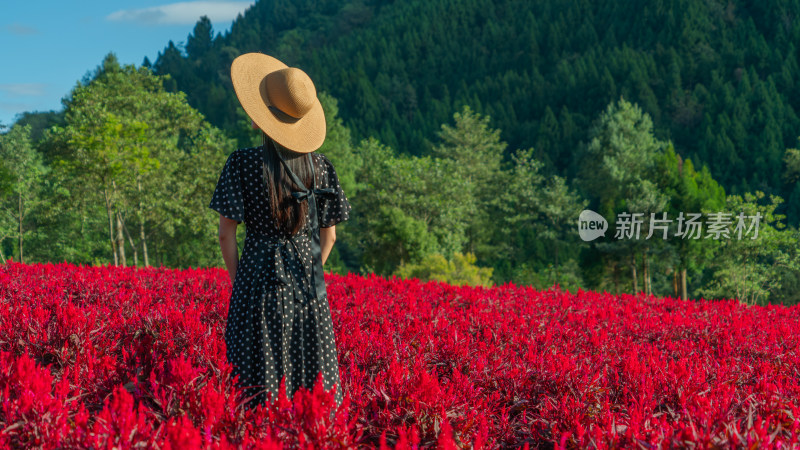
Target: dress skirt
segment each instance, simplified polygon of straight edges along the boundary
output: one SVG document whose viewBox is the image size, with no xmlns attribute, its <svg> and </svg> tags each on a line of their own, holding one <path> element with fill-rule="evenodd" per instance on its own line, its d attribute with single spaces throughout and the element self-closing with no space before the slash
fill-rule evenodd
<svg viewBox="0 0 800 450">
<path fill-rule="evenodd" d="M 270 236 L 248 233 L 233 285 L 225 334 L 228 361 L 234 365 L 234 373 L 239 375 L 239 386 L 243 388 L 247 409 L 277 398 L 281 381 L 285 375 L 286 393 L 290 400 L 300 387 L 313 388 L 321 372 L 324 390 L 329 390 L 336 386 L 335 401 L 339 406 L 343 398 L 338 368 L 337 349 L 333 330 L 332 317 L 327 295 L 315 298 L 309 282 L 311 278 L 310 265 L 303 262 L 311 255 L 306 253 L 307 236 L 300 235 L 291 240 L 278 242 Z"/>
</svg>

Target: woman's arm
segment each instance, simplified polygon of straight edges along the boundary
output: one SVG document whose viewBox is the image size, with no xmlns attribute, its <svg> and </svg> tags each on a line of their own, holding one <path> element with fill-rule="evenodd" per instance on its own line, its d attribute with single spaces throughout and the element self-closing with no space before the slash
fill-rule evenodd
<svg viewBox="0 0 800 450">
<path fill-rule="evenodd" d="M 330 226 L 332 227 L 320 228 L 320 244 L 322 256 L 322 260 L 323 266 L 326 261 L 334 244 L 336 237 L 335 230 L 335 226 Z"/>
<path fill-rule="evenodd" d="M 219 240 L 223 258 L 232 283 L 234 281 L 238 265 L 238 250 L 236 238 L 236 232 L 238 225 L 237 221 L 220 215 L 219 230 Z"/>
</svg>

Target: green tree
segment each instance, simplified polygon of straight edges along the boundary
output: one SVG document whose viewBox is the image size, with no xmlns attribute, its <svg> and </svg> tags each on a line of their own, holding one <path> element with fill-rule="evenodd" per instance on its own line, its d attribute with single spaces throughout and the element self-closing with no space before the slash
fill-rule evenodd
<svg viewBox="0 0 800 450">
<path fill-rule="evenodd" d="M 118 67 L 104 62 L 104 69 L 92 80 L 75 88 L 66 107 L 66 127 L 54 127 L 53 138 L 60 153 L 56 152 L 55 164 L 62 172 L 69 191 L 90 199 L 97 197 L 105 207 L 111 261 L 126 266 L 126 239 L 137 266 L 140 248 L 144 265 L 150 265 L 150 242 L 155 240 L 162 251 L 172 246 L 187 246 L 181 250 L 173 247 L 172 253 L 195 265 L 197 260 L 211 261 L 211 249 L 195 250 L 192 245 L 200 229 L 212 235 L 208 218 L 211 210 L 199 215 L 211 195 L 200 186 L 214 186 L 219 168 L 208 164 L 208 160 L 221 160 L 234 143 L 203 120 L 203 116 L 188 105 L 183 93 L 167 93 L 163 86 L 163 77 L 155 76 L 149 69 L 130 66 Z M 180 239 L 174 239 L 178 229 L 187 234 Z"/>
<path fill-rule="evenodd" d="M 800 149 L 794 148 L 790 148 L 785 151 L 783 159 L 784 166 L 783 175 L 783 180 L 787 197 L 786 214 L 788 223 L 800 223 Z"/>
<path fill-rule="evenodd" d="M 359 191 L 365 187 L 355 175 L 360 172 L 363 162 L 360 154 L 355 151 L 355 147 L 352 141 L 350 130 L 345 126 L 338 114 L 339 109 L 337 100 L 325 92 L 320 92 L 318 95 L 324 111 L 326 120 L 326 137 L 324 142 L 317 152 L 325 155 L 334 166 L 342 188 L 349 201 L 353 202 Z M 360 231 L 358 227 L 352 225 L 358 221 L 353 217 L 349 220 L 341 223 L 337 228 L 337 236 L 341 238 L 334 247 L 329 258 L 330 266 L 327 261 L 325 266 L 336 272 L 346 272 L 350 266 L 355 268 L 359 265 L 354 242 L 359 239 Z"/>
<path fill-rule="evenodd" d="M 577 241 L 574 225 L 581 211 L 589 203 L 581 199 L 577 193 L 568 187 L 565 179 L 557 176 L 545 177 L 541 172 L 544 163 L 534 158 L 534 149 L 521 149 L 512 154 L 512 167 L 503 173 L 504 185 L 498 185 L 501 192 L 490 199 L 492 224 L 486 225 L 494 230 L 493 239 L 496 259 L 508 262 L 509 267 L 518 267 L 521 271 L 510 270 L 518 280 L 526 279 L 524 273 L 544 262 L 554 268 L 553 282 L 560 282 L 559 271 L 563 262 L 570 258 L 561 258 L 563 248 L 569 249 L 568 257 L 577 255 L 584 243 Z"/>
<path fill-rule="evenodd" d="M 588 200 L 584 200 L 573 190 L 568 187 L 564 178 L 553 175 L 543 187 L 541 194 L 541 208 L 542 225 L 539 235 L 544 239 L 552 243 L 553 247 L 553 258 L 552 267 L 554 271 L 553 283 L 562 283 L 561 266 L 564 262 L 559 260 L 559 253 L 565 244 L 569 244 L 573 254 L 583 247 L 583 242 L 575 238 L 575 224 L 582 210 L 588 206 Z M 574 259 L 568 259 L 566 265 L 568 269 L 565 275 L 571 282 L 579 279 L 578 274 L 570 275 L 575 270 L 569 270 L 574 264 Z"/>
<path fill-rule="evenodd" d="M 35 144 L 41 141 L 46 130 L 55 125 L 64 125 L 64 118 L 63 111 L 48 111 L 44 112 L 23 112 L 16 121 L 14 125 L 17 126 L 31 125 L 31 133 L 30 138 L 31 142 Z"/>
<path fill-rule="evenodd" d="M 784 181 L 789 184 L 796 183 L 800 178 L 800 149 L 791 148 L 786 150 L 783 160 L 785 164 L 784 175 Z"/>
<path fill-rule="evenodd" d="M 158 161 L 150 157 L 150 153 L 146 146 L 145 132 L 148 124 L 138 121 L 134 121 L 123 124 L 115 114 L 106 112 L 93 116 L 92 121 L 67 125 L 70 137 L 67 143 L 77 150 L 75 158 L 63 161 L 62 167 L 74 174 L 81 173 L 84 181 L 99 187 L 102 193 L 108 219 L 109 242 L 115 265 L 126 265 L 125 248 L 123 233 L 122 204 L 125 200 L 125 185 L 131 183 L 130 174 L 137 180 L 144 171 L 157 167 Z M 71 116 L 68 121 L 73 122 Z"/>
<path fill-rule="evenodd" d="M 539 172 L 544 164 L 534 158 L 534 150 L 531 148 L 518 150 L 512 154 L 512 166 L 505 175 L 506 181 L 504 185 L 498 186 L 499 192 L 490 202 L 495 223 L 491 227 L 494 231 L 495 265 L 506 260 L 506 271 L 513 267 L 539 259 L 535 253 L 533 245 L 537 243 L 536 235 L 539 228 L 536 224 L 542 219 L 541 212 L 544 206 L 542 202 L 545 177 Z"/>
<path fill-rule="evenodd" d="M 689 272 L 700 275 L 708 262 L 713 259 L 717 241 L 702 239 L 694 239 L 695 231 L 688 229 L 684 221 L 692 218 L 691 214 L 722 211 L 725 207 L 725 191 L 712 177 L 708 168 L 705 164 L 700 171 L 696 171 L 690 159 L 683 160 L 675 151 L 674 147 L 670 141 L 665 151 L 659 158 L 656 181 L 664 190 L 670 199 L 666 212 L 670 220 L 668 233 L 670 238 L 667 243 L 674 251 L 676 257 L 670 260 L 673 264 L 670 271 L 673 276 L 673 292 L 675 296 L 687 300 L 689 294 L 687 285 Z"/>
<path fill-rule="evenodd" d="M 325 112 L 326 124 L 326 137 L 324 143 L 317 151 L 327 156 L 336 169 L 337 175 L 343 190 L 347 195 L 353 196 L 363 187 L 357 180 L 356 175 L 360 170 L 363 163 L 360 156 L 355 150 L 350 131 L 344 124 L 339 114 L 338 100 L 325 92 L 320 92 L 318 96 Z"/>
<path fill-rule="evenodd" d="M 505 177 L 502 166 L 506 144 L 500 140 L 500 130 L 490 128 L 490 117 L 477 114 L 468 106 L 464 106 L 461 111 L 454 114 L 454 126 L 443 124 L 438 134 L 440 143 L 433 148 L 432 156 L 449 160 L 454 170 L 440 182 L 445 183 L 462 181 L 463 197 L 469 196 L 472 200 L 465 205 L 465 218 L 467 222 L 466 235 L 466 250 L 475 254 L 482 259 L 490 256 L 493 249 L 489 244 L 492 238 L 492 229 L 494 225 L 494 217 L 490 206 L 496 197 L 498 189 L 502 189 Z"/>
<path fill-rule="evenodd" d="M 651 118 L 637 106 L 621 98 L 616 102 L 611 102 L 590 130 L 590 140 L 582 168 L 582 179 L 585 191 L 591 194 L 593 202 L 599 205 L 599 213 L 609 220 L 609 228 L 616 231 L 613 242 L 596 242 L 597 248 L 611 256 L 612 260 L 607 269 L 616 274 L 616 265 L 630 264 L 633 293 L 638 293 L 638 269 L 637 254 L 642 253 L 644 289 L 647 294 L 651 293 L 650 272 L 648 260 L 649 240 L 644 237 L 648 235 L 651 213 L 661 212 L 669 199 L 652 180 L 655 175 L 657 156 L 662 150 L 663 144 L 654 137 Z"/>
<path fill-rule="evenodd" d="M 32 213 L 42 203 L 41 188 L 42 181 L 47 172 L 47 168 L 43 164 L 41 155 L 34 149 L 30 139 L 31 125 L 14 125 L 7 134 L 0 135 L 0 158 L 3 162 L 0 177 L 2 188 L 2 207 L 3 213 L 0 219 L 0 258 L 4 263 L 6 258 L 2 251 L 2 242 L 8 238 L 16 238 L 18 260 L 25 263 L 25 234 L 32 231 L 29 224 Z"/>
<path fill-rule="evenodd" d="M 354 208 L 363 212 L 352 226 L 362 231 L 362 238 L 359 243 L 361 258 L 366 268 L 382 274 L 391 274 L 397 266 L 405 262 L 417 262 L 428 253 L 437 252 L 448 258 L 465 248 L 469 211 L 475 211 L 474 200 L 469 191 L 467 181 L 460 177 L 453 161 L 449 159 L 426 157 L 397 157 L 393 151 L 371 138 L 362 142 L 357 149 L 363 162 L 357 177 L 363 184 L 354 201 Z"/>
<path fill-rule="evenodd" d="M 755 195 L 746 192 L 744 198 L 735 194 L 727 197 L 726 211 L 731 211 L 729 237 L 719 235 L 720 245 L 712 266 L 713 280 L 699 291 L 705 298 L 733 298 L 750 305 L 769 303 L 772 293 L 781 287 L 781 279 L 779 269 L 785 269 L 797 275 L 800 271 L 800 256 L 797 251 L 798 233 L 796 229 L 787 229 L 782 220 L 786 217 L 775 213 L 775 209 L 783 200 L 779 197 L 770 195 L 770 201 L 762 205 L 757 202 L 766 196 L 762 191 L 756 191 Z"/>
<path fill-rule="evenodd" d="M 452 260 L 446 259 L 443 255 L 436 253 L 426 255 L 419 263 L 411 264 L 401 264 L 394 274 L 402 278 L 416 278 L 422 281 L 438 280 L 449 284 L 456 285 L 484 286 L 489 287 L 493 284 L 491 280 L 493 268 L 479 267 L 475 265 L 476 259 L 475 255 L 471 253 L 463 254 L 455 252 Z"/>
</svg>

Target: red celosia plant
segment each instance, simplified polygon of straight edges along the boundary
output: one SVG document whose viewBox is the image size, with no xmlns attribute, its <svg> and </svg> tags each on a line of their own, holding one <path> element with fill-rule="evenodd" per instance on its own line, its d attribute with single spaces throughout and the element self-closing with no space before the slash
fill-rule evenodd
<svg viewBox="0 0 800 450">
<path fill-rule="evenodd" d="M 231 285 L 224 269 L 190 269 L 94 267 L 65 264 L 22 264 L 10 261 L 0 267 L 0 447 L 75 448 L 339 448 L 365 447 L 412 449 L 418 448 L 645 447 L 798 447 L 800 393 L 799 308 L 778 306 L 746 307 L 734 301 L 682 301 L 675 299 L 587 292 L 538 291 L 508 283 L 491 289 L 372 276 L 326 274 L 345 400 L 339 409 L 320 383 L 287 399 L 284 383 L 277 401 L 247 410 L 225 357 L 223 334 Z"/>
</svg>

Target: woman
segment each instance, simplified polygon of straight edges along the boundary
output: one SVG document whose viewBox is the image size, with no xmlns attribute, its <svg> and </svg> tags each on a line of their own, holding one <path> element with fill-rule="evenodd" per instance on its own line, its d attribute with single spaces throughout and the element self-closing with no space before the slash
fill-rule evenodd
<svg viewBox="0 0 800 450">
<path fill-rule="evenodd" d="M 334 388 L 337 407 L 343 400 L 338 368 L 337 353 L 322 267 L 335 241 L 335 225 L 349 218 L 350 206 L 331 163 L 324 155 L 313 152 L 322 145 L 326 132 L 325 118 L 312 81 L 302 70 L 289 67 L 272 57 L 258 53 L 247 53 L 236 58 L 231 67 L 231 78 L 240 103 L 255 127 L 262 130 L 262 146 L 236 150 L 227 158 L 209 207 L 220 213 L 219 237 L 223 258 L 233 284 L 225 333 L 228 360 L 232 365 L 246 396 L 245 407 L 249 409 L 270 399 L 274 403 L 283 380 L 289 399 L 302 386 L 312 390 L 319 376 L 326 391 Z M 246 235 L 241 259 L 237 256 L 236 227 L 242 222 L 246 222 Z"/>
</svg>

